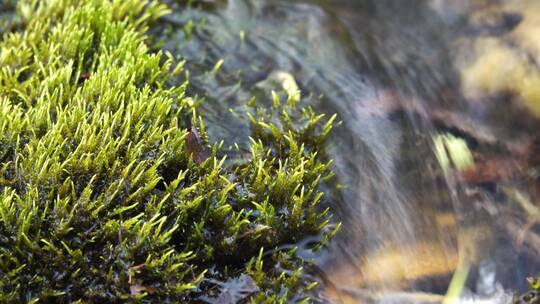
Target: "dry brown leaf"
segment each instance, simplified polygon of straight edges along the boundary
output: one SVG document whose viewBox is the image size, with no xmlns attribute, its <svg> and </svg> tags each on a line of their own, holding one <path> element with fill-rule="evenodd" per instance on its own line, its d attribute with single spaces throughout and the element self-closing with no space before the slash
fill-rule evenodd
<svg viewBox="0 0 540 304">
<path fill-rule="evenodd" d="M 205 160 L 209 158 L 209 154 L 204 145 L 196 128 L 192 127 L 188 133 L 185 139 L 186 149 L 191 155 L 193 160 L 197 165 L 201 165 Z"/>
</svg>

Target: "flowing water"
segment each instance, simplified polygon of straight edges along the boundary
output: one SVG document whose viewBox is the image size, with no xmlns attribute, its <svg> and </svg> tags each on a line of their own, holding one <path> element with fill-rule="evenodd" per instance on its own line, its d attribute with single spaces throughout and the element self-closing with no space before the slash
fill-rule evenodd
<svg viewBox="0 0 540 304">
<path fill-rule="evenodd" d="M 344 228 L 329 249 L 315 255 L 321 279 L 325 282 L 325 301 L 336 303 L 440 303 L 458 269 L 466 269 L 466 282 L 461 298 L 462 303 L 509 303 L 509 293 L 526 289 L 525 278 L 540 271 L 536 221 L 526 210 L 534 200 L 538 181 L 529 159 L 538 152 L 525 144 L 535 136 L 539 124 L 529 108 L 515 104 L 520 97 L 511 86 L 497 87 L 474 84 L 492 72 L 481 73 L 468 70 L 483 53 L 479 41 L 492 41 L 498 45 L 511 45 L 512 51 L 531 54 L 530 65 L 536 65 L 535 53 L 510 36 L 527 18 L 526 11 L 540 8 L 531 1 L 413 0 L 206 0 L 172 5 L 174 13 L 168 16 L 161 30 L 167 38 L 163 47 L 188 60 L 193 92 L 204 98 L 202 108 L 212 134 L 229 142 L 242 140 L 250 132 L 235 115 L 253 95 L 269 101 L 270 91 L 280 89 L 277 75 L 292 75 L 303 93 L 303 98 L 319 112 L 336 113 L 343 122 L 333 133 L 327 145 L 328 155 L 335 160 L 334 169 L 341 187 L 329 190 L 328 201 Z M 443 171 L 433 151 L 433 137 L 442 133 L 450 133 L 466 140 L 476 159 L 486 159 L 480 172 L 468 177 Z M 216 75 L 206 72 L 222 59 L 224 64 Z M 504 58 L 497 64 L 506 65 Z M 489 168 L 493 162 L 498 169 Z"/>
</svg>

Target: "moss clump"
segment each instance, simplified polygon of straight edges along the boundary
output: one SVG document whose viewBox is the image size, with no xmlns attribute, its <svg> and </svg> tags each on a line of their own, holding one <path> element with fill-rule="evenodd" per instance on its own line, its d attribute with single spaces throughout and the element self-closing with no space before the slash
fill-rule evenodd
<svg viewBox="0 0 540 304">
<path fill-rule="evenodd" d="M 516 304 L 540 304 L 540 279 L 529 278 L 528 280 L 530 285 L 530 290 L 526 293 L 518 297 L 514 297 L 513 303 Z"/>
<path fill-rule="evenodd" d="M 313 247 L 320 247 L 336 230 L 328 229 L 328 212 L 317 206 L 323 197 L 318 187 L 329 174 L 329 163 L 321 160 L 316 152 L 332 125 L 307 110 L 292 121 L 293 106 L 276 105 L 273 116 L 261 110 L 249 116 L 254 129 L 250 157 L 241 163 L 227 165 L 224 158 L 218 159 L 219 147 L 215 144 L 208 158 L 194 155 L 205 149 L 195 133 L 205 139 L 203 121 L 185 93 L 187 83 L 174 87 L 172 79 L 182 71 L 182 65 L 174 65 L 172 57 L 149 52 L 145 34 L 149 23 L 167 13 L 167 8 L 155 1 L 113 0 L 76 1 L 72 0 L 27 0 L 17 3 L 23 30 L 5 34 L 0 45 L 0 279 L 0 303 L 116 303 L 135 300 L 150 303 L 174 303 L 198 300 L 224 300 L 223 286 L 229 282 L 244 282 L 231 299 L 237 301 L 269 302 L 303 301 L 313 282 L 302 277 L 302 267 L 307 263 L 295 255 L 294 243 L 307 235 L 320 235 Z"/>
</svg>

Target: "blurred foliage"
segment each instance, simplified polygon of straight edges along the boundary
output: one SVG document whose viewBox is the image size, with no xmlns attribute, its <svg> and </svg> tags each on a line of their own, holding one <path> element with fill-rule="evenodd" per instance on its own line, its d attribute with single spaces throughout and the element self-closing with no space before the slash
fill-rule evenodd
<svg viewBox="0 0 540 304">
<path fill-rule="evenodd" d="M 498 2 L 491 10 L 497 16 L 505 16 L 514 15 L 518 21 L 506 34 L 493 37 L 489 35 L 474 39 L 470 46 L 466 48 L 466 59 L 462 63 L 461 71 L 463 88 L 467 96 L 477 98 L 486 94 L 512 93 L 518 96 L 525 107 L 536 117 L 540 117 L 540 71 L 538 67 L 540 60 L 540 43 L 537 38 L 540 33 L 540 20 L 537 13 L 540 8 L 540 2 L 533 0 L 519 0 L 507 2 Z"/>
<path fill-rule="evenodd" d="M 146 303 L 173 303 L 203 300 L 217 302 L 224 299 L 221 284 L 233 280 L 256 285 L 234 301 L 242 302 L 277 303 L 308 301 L 308 293 L 317 283 L 305 277 L 303 269 L 309 263 L 297 256 L 294 244 L 306 236 L 317 236 L 313 249 L 322 247 L 340 227 L 329 225 L 330 217 L 319 188 L 331 176 L 330 163 L 319 156 L 333 120 L 299 107 L 296 95 L 283 104 L 276 93 L 272 110 L 255 106 L 248 115 L 252 130 L 251 156 L 231 166 L 217 157 L 221 144 L 209 147 L 203 119 L 186 91 L 188 83 L 177 86 L 171 85 L 183 71 L 183 62 L 177 62 L 171 54 L 151 53 L 146 33 L 151 23 L 169 11 L 156 1 L 118 0 L 25 0 L 18 3 L 17 13 L 22 25 L 21 31 L 6 32 L 0 44 L 0 278 L 0 303 L 116 303 L 130 301 Z M 207 156 L 194 155 L 211 150 Z"/>
<path fill-rule="evenodd" d="M 540 302 L 540 279 L 529 278 L 528 280 L 530 285 L 530 290 L 526 293 L 518 297 L 515 297 L 513 301 L 514 304 L 539 304 Z"/>
<path fill-rule="evenodd" d="M 470 168 L 474 166 L 474 162 L 472 154 L 465 141 L 452 135 L 452 134 L 447 133 L 445 134 L 439 134 L 434 137 L 434 152 L 443 170 L 446 172 L 453 168 L 457 169 L 459 172 Z"/>
</svg>

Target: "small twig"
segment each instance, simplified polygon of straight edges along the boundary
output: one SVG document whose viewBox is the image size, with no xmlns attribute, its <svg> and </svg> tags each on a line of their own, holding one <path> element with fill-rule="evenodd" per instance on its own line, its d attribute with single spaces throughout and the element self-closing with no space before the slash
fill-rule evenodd
<svg viewBox="0 0 540 304">
<path fill-rule="evenodd" d="M 530 218 L 534 219 L 535 221 L 540 222 L 540 209 L 527 198 L 526 195 L 517 189 L 513 188 L 506 187 L 502 187 L 503 191 L 508 197 L 512 201 L 516 203 L 525 211 L 526 211 Z"/>
<path fill-rule="evenodd" d="M 527 236 L 531 230 L 533 226 L 537 223 L 537 220 L 534 219 L 529 217 L 526 224 L 525 225 L 522 229 L 520 234 L 519 234 L 517 238 L 516 243 L 518 247 L 522 247 L 525 240 Z"/>
</svg>

